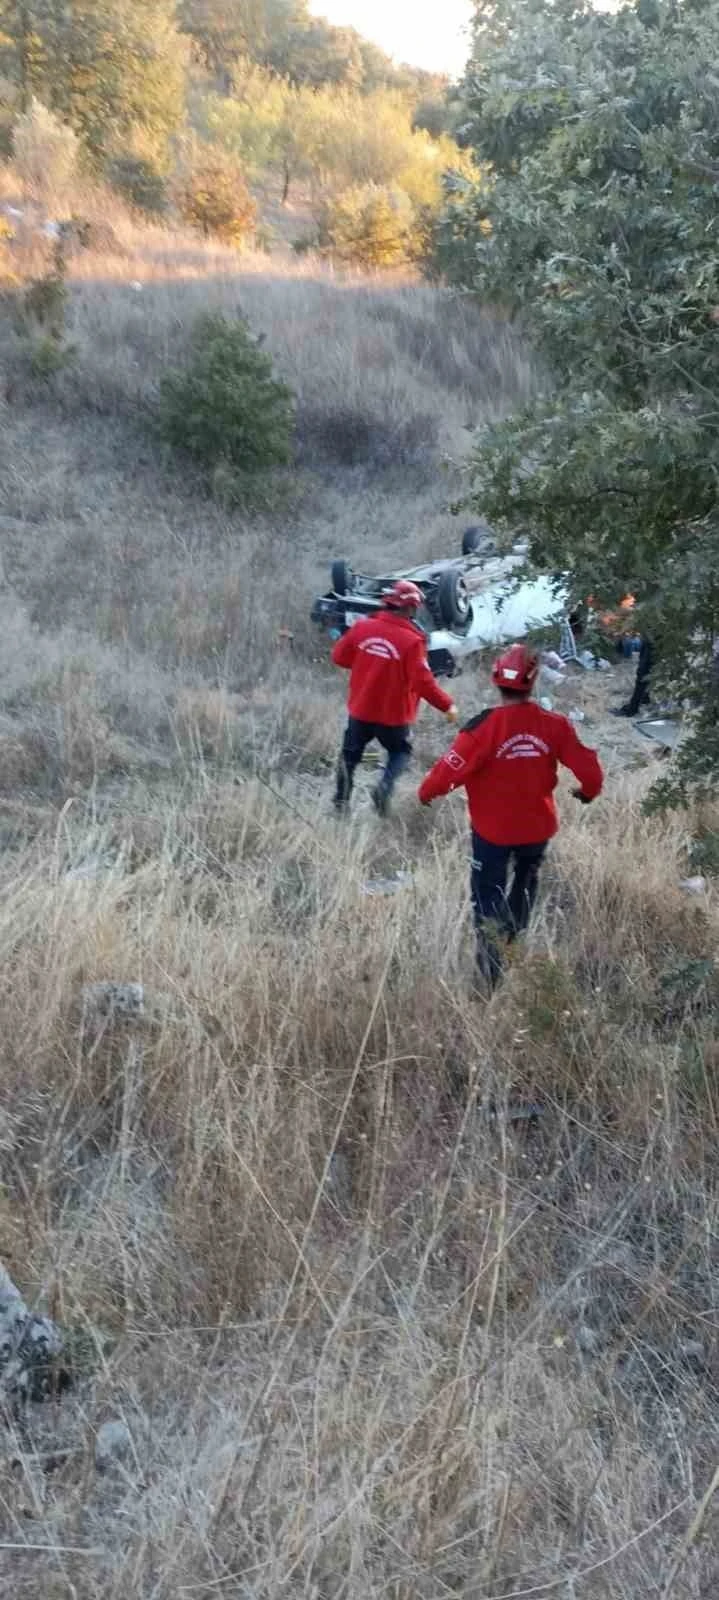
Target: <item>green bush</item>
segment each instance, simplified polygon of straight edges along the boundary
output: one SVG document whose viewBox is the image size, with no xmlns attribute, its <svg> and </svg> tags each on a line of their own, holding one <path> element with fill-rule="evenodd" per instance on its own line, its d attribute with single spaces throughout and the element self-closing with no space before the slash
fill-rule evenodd
<svg viewBox="0 0 719 1600">
<path fill-rule="evenodd" d="M 256 217 L 256 206 L 238 169 L 219 159 L 208 158 L 203 164 L 189 174 L 181 187 L 179 195 L 179 208 L 185 221 L 202 232 L 206 237 L 215 236 L 226 244 L 237 248 L 253 230 Z"/>
<path fill-rule="evenodd" d="M 108 165 L 107 178 L 113 189 L 133 208 L 149 216 L 162 216 L 168 209 L 168 197 L 165 179 L 152 163 L 140 157 L 128 155 L 115 157 Z"/>
<path fill-rule="evenodd" d="M 64 336 L 68 296 L 66 280 L 66 266 L 62 245 L 55 246 L 52 269 L 41 277 L 31 280 L 22 297 L 20 312 L 21 319 L 26 331 L 33 331 L 39 328 L 52 339 L 60 342 Z"/>
<path fill-rule="evenodd" d="M 232 321 L 219 313 L 200 318 L 194 327 L 190 357 L 184 368 L 164 376 L 160 386 L 159 425 L 161 437 L 172 447 L 193 458 L 203 468 L 227 480 L 227 468 L 247 479 L 278 465 L 289 463 L 294 423 L 293 396 L 288 387 L 274 378 L 271 359 L 252 335 L 243 317 Z"/>
<path fill-rule="evenodd" d="M 367 269 L 389 268 L 400 264 L 412 257 L 414 213 L 411 203 L 404 192 L 373 184 L 368 184 L 349 189 L 328 203 L 322 217 L 320 234 L 322 246 L 340 260 Z"/>
</svg>

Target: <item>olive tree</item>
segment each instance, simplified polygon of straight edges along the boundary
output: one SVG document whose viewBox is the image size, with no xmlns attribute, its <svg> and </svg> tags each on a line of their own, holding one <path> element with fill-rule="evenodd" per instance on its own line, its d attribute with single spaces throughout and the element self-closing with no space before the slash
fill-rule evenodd
<svg viewBox="0 0 719 1600">
<path fill-rule="evenodd" d="M 447 277 L 520 318 L 542 358 L 545 386 L 530 408 L 480 432 L 473 462 L 472 498 L 497 523 L 529 531 L 534 558 L 558 571 L 571 569 L 579 590 L 614 596 L 628 587 L 643 599 L 643 625 L 657 641 L 664 683 L 684 701 L 692 728 L 678 765 L 672 793 L 715 776 L 719 761 L 716 675 L 719 628 L 719 98 L 715 66 L 719 48 L 719 0 L 640 0 L 611 15 L 568 0 L 510 2 L 477 9 L 476 44 L 463 89 L 463 134 L 481 165 L 478 181 L 461 183 L 448 198 L 437 251 Z"/>
</svg>

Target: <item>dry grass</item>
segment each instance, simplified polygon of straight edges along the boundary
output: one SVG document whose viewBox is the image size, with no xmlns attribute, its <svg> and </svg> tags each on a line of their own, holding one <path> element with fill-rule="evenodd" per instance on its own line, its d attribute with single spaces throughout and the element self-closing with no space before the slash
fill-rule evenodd
<svg viewBox="0 0 719 1600">
<path fill-rule="evenodd" d="M 421 813 L 408 788 L 384 831 L 360 794 L 355 822 L 344 832 L 325 814 L 343 696 L 304 620 L 330 553 L 389 563 L 456 540 L 437 452 L 478 408 L 503 403 L 527 378 L 505 335 L 419 286 L 365 285 L 224 262 L 205 279 L 184 269 L 172 240 L 125 233 L 126 265 L 83 264 L 74 304 L 78 367 L 56 390 L 5 406 L 0 452 L 3 554 L 0 756 L 0 992 L 2 996 L 0 1254 L 27 1294 L 50 1307 L 68 1332 L 77 1378 L 72 1393 L 7 1425 L 0 1454 L 0 1571 L 14 1597 L 166 1600 L 188 1595 L 327 1600 L 530 1600 L 710 1600 L 719 1581 L 715 1519 L 701 1503 L 717 1461 L 717 948 L 717 897 L 683 895 L 690 819 L 647 823 L 639 809 L 653 766 L 632 730 L 606 720 L 606 684 L 579 678 L 563 693 L 583 709 L 608 761 L 608 797 L 587 814 L 561 794 L 565 826 L 549 865 L 533 935 L 491 1005 L 473 998 L 462 802 Z M 307 426 L 300 484 L 288 515 L 229 516 L 161 462 L 136 421 L 163 359 L 172 359 L 194 307 L 243 303 L 302 392 L 303 417 L 323 416 L 321 438 Z M 432 416 L 431 462 L 327 464 L 326 437 L 344 395 L 363 417 Z M 81 1007 L 82 984 L 108 978 L 143 982 L 145 1018 L 93 1029 Z M 127 1420 L 134 1451 L 107 1477 L 93 1467 L 93 1436 L 108 1415 Z M 445 729 L 427 712 L 418 730 L 418 768 L 441 749 Z M 367 897 L 362 886 L 402 868 L 412 879 L 397 895 Z M 466 711 L 483 702 L 487 677 L 473 669 L 457 685 Z M 129 289 L 162 245 L 175 269 Z M 542 1106 L 534 1121 L 511 1120 L 528 1103 Z"/>
</svg>

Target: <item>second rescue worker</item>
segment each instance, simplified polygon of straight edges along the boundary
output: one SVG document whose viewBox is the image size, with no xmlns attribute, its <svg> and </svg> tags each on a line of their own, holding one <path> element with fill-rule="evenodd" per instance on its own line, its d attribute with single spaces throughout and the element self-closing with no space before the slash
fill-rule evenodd
<svg viewBox="0 0 719 1600">
<path fill-rule="evenodd" d="M 570 769 L 579 782 L 574 797 L 587 804 L 601 792 L 604 775 L 596 753 L 582 744 L 568 718 L 545 710 L 531 699 L 538 672 L 538 660 L 524 645 L 516 644 L 495 662 L 492 679 L 499 692 L 501 704 L 483 711 L 464 726 L 447 753 L 434 765 L 419 787 L 419 800 L 424 805 L 456 788 L 466 788 L 472 832 L 471 894 L 477 933 L 477 960 L 483 977 L 494 987 L 502 971 L 502 942 L 509 942 L 526 928 L 537 893 L 539 872 L 549 841 L 558 829 L 559 821 L 554 798 L 559 763 Z M 510 889 L 506 890 L 510 863 L 514 871 Z"/>
</svg>

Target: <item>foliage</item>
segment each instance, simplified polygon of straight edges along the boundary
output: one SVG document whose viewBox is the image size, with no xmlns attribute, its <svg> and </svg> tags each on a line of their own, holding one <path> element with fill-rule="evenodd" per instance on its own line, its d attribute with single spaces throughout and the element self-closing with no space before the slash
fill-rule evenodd
<svg viewBox="0 0 719 1600">
<path fill-rule="evenodd" d="M 203 138 L 219 147 L 237 160 L 248 178 L 256 180 L 273 169 L 280 169 L 282 162 L 283 134 L 288 101 L 292 95 L 288 84 L 246 60 L 235 70 L 231 95 L 221 95 L 213 91 L 199 99 L 195 109 L 195 122 Z"/>
<path fill-rule="evenodd" d="M 385 88 L 360 96 L 346 88 L 298 88 L 245 61 L 235 72 L 232 97 L 212 93 L 199 99 L 194 112 L 202 134 L 237 159 L 248 176 L 256 181 L 274 172 L 281 180 L 283 202 L 289 198 L 292 186 L 300 180 L 309 184 L 315 201 L 321 208 L 327 199 L 352 187 L 370 184 L 403 189 L 415 206 L 438 211 L 442 198 L 442 176 L 447 169 L 472 171 L 472 162 L 446 134 L 434 139 L 426 130 L 412 127 L 412 108 L 405 94 Z"/>
<path fill-rule="evenodd" d="M 166 212 L 168 205 L 167 183 L 163 175 L 152 162 L 133 154 L 114 156 L 109 162 L 106 171 L 107 178 L 113 188 L 131 207 L 150 216 L 161 216 Z"/>
<path fill-rule="evenodd" d="M 379 269 L 397 266 L 410 257 L 414 215 L 411 203 L 404 191 L 370 183 L 345 191 L 327 205 L 322 219 L 320 243 L 339 260 L 367 269 Z"/>
<path fill-rule="evenodd" d="M 351 28 L 334 27 L 321 17 L 302 16 L 284 37 L 276 36 L 271 40 L 266 59 L 271 69 L 298 87 L 303 86 L 313 89 L 334 86 L 357 90 L 361 88 L 364 70 L 360 36 Z"/>
<path fill-rule="evenodd" d="M 225 88 L 229 87 L 237 63 L 244 57 L 260 65 L 265 64 L 271 40 L 284 38 L 307 12 L 306 0 L 180 0 L 179 9 L 180 26 L 191 37 L 201 61 Z"/>
<path fill-rule="evenodd" d="M 444 94 L 437 97 L 428 97 L 420 101 L 414 110 L 412 122 L 413 128 L 426 131 L 432 138 L 439 139 L 443 134 L 451 131 L 451 113 L 447 98 Z"/>
<path fill-rule="evenodd" d="M 34 98 L 28 108 L 15 122 L 13 133 L 13 155 L 18 174 L 29 193 L 37 198 L 63 200 L 75 175 L 78 161 L 78 139 L 73 130 Z"/>
<path fill-rule="evenodd" d="M 572 569 L 578 590 L 612 599 L 629 588 L 642 598 L 641 625 L 657 642 L 665 688 L 682 701 L 694 720 L 694 737 L 686 743 L 676 771 L 680 790 L 689 778 L 708 783 L 719 761 L 714 642 L 719 641 L 719 416 L 714 399 L 719 385 L 719 247 L 716 200 L 719 177 L 719 105 L 712 65 L 719 47 L 719 8 L 715 1 L 669 8 L 632 5 L 611 16 L 571 3 L 516 5 L 510 0 L 485 12 L 464 90 L 467 132 L 480 160 L 494 165 L 449 197 L 439 255 L 449 276 L 489 300 L 521 313 L 543 356 L 555 388 L 526 412 L 482 431 L 474 461 L 473 499 L 491 519 L 530 531 L 534 558 L 558 571 Z"/>
<path fill-rule="evenodd" d="M 23 294 L 21 314 L 24 321 L 37 324 L 50 336 L 59 340 L 63 335 L 67 308 L 68 294 L 65 278 L 65 263 L 62 254 L 58 251 L 51 271 L 30 283 Z"/>
<path fill-rule="evenodd" d="M 34 378 L 44 381 L 50 380 L 74 359 L 76 349 L 66 339 L 66 322 L 69 297 L 66 280 L 66 264 L 62 242 L 56 245 L 50 270 L 41 276 L 30 281 L 19 296 L 15 297 L 14 311 L 17 330 L 20 335 L 29 373 Z"/>
<path fill-rule="evenodd" d="M 197 228 L 206 236 L 213 236 L 233 247 L 239 247 L 252 231 L 256 217 L 256 207 L 241 172 L 235 165 L 208 151 L 203 161 L 186 176 L 179 189 L 178 200 L 182 216 L 192 226 Z"/>
<path fill-rule="evenodd" d="M 134 130 L 141 130 L 147 145 L 162 153 L 183 115 L 186 46 L 175 26 L 175 0 L 73 0 L 72 4 L 57 4 L 55 0 L 0 0 L 0 70 L 17 88 L 21 110 L 27 113 L 34 98 L 39 100 L 75 130 L 94 157 L 129 143 Z"/>
<path fill-rule="evenodd" d="M 197 56 L 224 94 L 228 93 L 239 65 L 245 61 L 265 69 L 277 78 L 298 88 L 345 87 L 367 94 L 381 88 L 396 88 L 416 100 L 429 94 L 441 97 L 446 87 L 446 78 L 406 66 L 396 67 L 390 58 L 353 28 L 332 26 L 325 18 L 312 15 L 307 0 L 180 0 L 179 13 L 180 25 L 191 38 Z"/>
<path fill-rule="evenodd" d="M 231 321 L 220 314 L 200 318 L 194 328 L 190 357 L 185 367 L 165 376 L 160 387 L 159 428 L 163 440 L 211 472 L 233 470 L 245 478 L 289 462 L 294 421 L 293 401 L 290 389 L 274 377 L 271 359 L 252 336 L 244 318 Z"/>
</svg>

